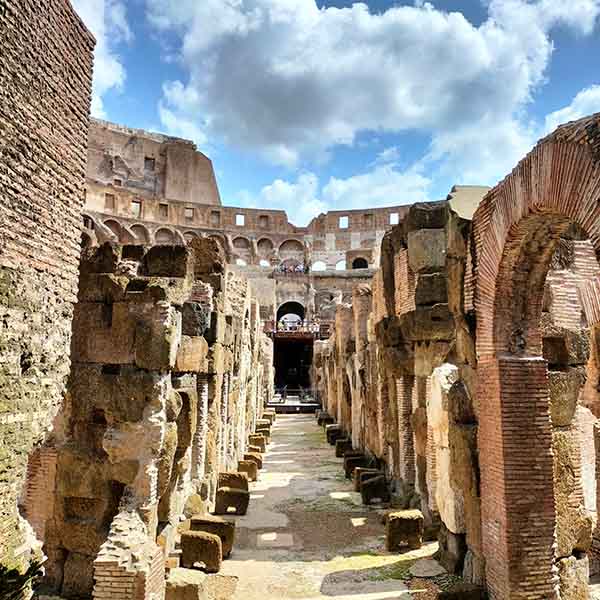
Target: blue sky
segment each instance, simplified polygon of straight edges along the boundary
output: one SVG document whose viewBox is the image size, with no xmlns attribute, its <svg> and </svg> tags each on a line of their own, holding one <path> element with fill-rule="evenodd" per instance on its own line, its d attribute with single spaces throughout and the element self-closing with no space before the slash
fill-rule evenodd
<svg viewBox="0 0 600 600">
<path fill-rule="evenodd" d="M 454 183 L 492 185 L 504 176 L 538 139 L 562 122 L 600 111 L 600 0 L 452 0 L 400 2 L 377 0 L 360 3 L 334 0 L 72 0 L 97 39 L 93 115 L 133 127 L 151 129 L 194 140 L 213 160 L 224 204 L 286 209 L 292 221 L 301 226 L 324 210 L 402 204 L 444 197 Z"/>
</svg>

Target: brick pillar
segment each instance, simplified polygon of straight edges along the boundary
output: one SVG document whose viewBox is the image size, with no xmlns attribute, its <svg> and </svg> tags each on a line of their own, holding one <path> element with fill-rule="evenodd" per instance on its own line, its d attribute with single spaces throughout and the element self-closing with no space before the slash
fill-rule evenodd
<svg viewBox="0 0 600 600">
<path fill-rule="evenodd" d="M 553 478 L 552 435 L 550 418 L 546 362 L 540 358 L 523 358 L 508 356 L 497 359 L 489 358 L 480 360 L 478 368 L 478 395 L 480 403 L 480 414 L 486 416 L 480 420 L 479 441 L 481 477 L 483 551 L 486 558 L 486 576 L 490 600 L 546 600 L 555 598 L 558 580 L 554 564 L 554 542 L 555 516 Z"/>
<path fill-rule="evenodd" d="M 414 452 L 413 433 L 411 421 L 412 407 L 412 391 L 414 383 L 414 377 L 410 376 L 403 376 L 396 379 L 396 394 L 399 432 L 398 431 L 399 447 L 399 473 L 402 480 L 406 483 L 415 484 L 415 459 Z"/>
<path fill-rule="evenodd" d="M 220 471 L 225 463 L 227 450 L 228 438 L 228 425 L 229 401 L 229 374 L 225 374 L 223 377 L 220 411 L 220 421 L 219 425 L 220 429 L 219 446 L 219 467 L 216 471 Z"/>
<path fill-rule="evenodd" d="M 34 450 L 29 459 L 23 499 L 22 513 L 32 527 L 38 540 L 45 540 L 46 521 L 53 514 L 54 508 L 57 453 L 55 447 L 43 446 Z"/>
<path fill-rule="evenodd" d="M 590 575 L 593 576 L 600 575 L 600 524 L 597 524 L 593 533 L 592 546 L 589 553 L 590 567 Z M 596 461 L 596 509 L 600 508 L 600 483 L 598 480 L 600 476 L 600 424 L 596 423 L 594 426 L 594 445 Z"/>
<path fill-rule="evenodd" d="M 193 442 L 193 473 L 192 478 L 200 481 L 204 478 L 206 470 L 206 455 L 208 427 L 208 409 L 209 387 L 208 375 L 197 375 L 197 392 L 198 396 L 197 413 L 197 424 Z"/>
</svg>

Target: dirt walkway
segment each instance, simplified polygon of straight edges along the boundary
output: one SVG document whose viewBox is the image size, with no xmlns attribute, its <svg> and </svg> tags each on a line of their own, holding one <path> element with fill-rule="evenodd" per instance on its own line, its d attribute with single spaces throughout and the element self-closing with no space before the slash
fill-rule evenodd
<svg viewBox="0 0 600 600">
<path fill-rule="evenodd" d="M 333 448 L 326 443 L 323 431 L 312 416 L 279 415 L 274 426 L 272 438 L 258 482 L 252 484 L 251 504 L 247 516 L 237 519 L 236 543 L 231 558 L 223 563 L 222 574 L 239 576 L 236 598 L 247 600 L 319 599 L 324 598 L 339 600 L 407 600 L 411 598 L 427 599 L 437 597 L 429 591 L 437 585 L 446 586 L 452 581 L 430 558 L 438 546 L 430 543 L 420 550 L 400 555 L 387 553 L 384 549 L 384 528 L 380 521 L 382 506 L 364 507 L 349 481 L 344 479 L 341 459 L 335 458 Z M 426 579 L 412 577 L 411 571 L 420 568 L 437 570 L 438 574 Z"/>
</svg>

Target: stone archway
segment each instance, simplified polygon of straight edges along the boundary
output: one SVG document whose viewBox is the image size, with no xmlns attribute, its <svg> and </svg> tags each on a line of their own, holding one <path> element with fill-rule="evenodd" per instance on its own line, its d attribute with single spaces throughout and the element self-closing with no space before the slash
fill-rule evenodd
<svg viewBox="0 0 600 600">
<path fill-rule="evenodd" d="M 165 228 L 161 228 L 156 231 L 155 236 L 155 243 L 158 245 L 170 245 L 175 244 L 175 235 L 171 229 Z"/>
<path fill-rule="evenodd" d="M 598 256 L 600 248 L 600 115 L 563 126 L 539 143 L 502 183 L 488 193 L 473 217 L 473 238 L 475 249 L 475 306 L 477 321 L 477 340 L 479 419 L 479 440 L 482 510 L 482 541 L 488 589 L 491 599 L 556 599 L 560 555 L 555 552 L 557 520 L 554 479 L 553 434 L 549 408 L 548 362 L 544 359 L 542 332 L 540 324 L 546 275 L 558 241 L 573 223 L 587 232 Z"/>
<path fill-rule="evenodd" d="M 277 313 L 277 321 L 279 321 L 284 317 L 289 314 L 296 315 L 302 321 L 305 317 L 306 312 L 304 306 L 299 302 L 293 301 L 289 301 L 284 303 L 278 308 Z"/>
<path fill-rule="evenodd" d="M 367 259 L 366 259 L 362 257 L 356 257 L 352 262 L 352 268 L 353 270 L 360 269 L 367 269 L 369 266 Z"/>
</svg>

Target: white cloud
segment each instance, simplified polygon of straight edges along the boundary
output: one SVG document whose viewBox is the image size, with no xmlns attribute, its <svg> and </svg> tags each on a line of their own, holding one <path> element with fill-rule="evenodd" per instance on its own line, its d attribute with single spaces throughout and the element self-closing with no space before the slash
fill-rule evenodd
<svg viewBox="0 0 600 600">
<path fill-rule="evenodd" d="M 308 172 L 300 174 L 294 182 L 278 179 L 261 189 L 258 195 L 253 195 L 247 191 L 242 192 L 237 199 L 243 206 L 286 210 L 290 221 L 299 226 L 304 226 L 315 216 L 328 210 L 397 205 L 428 200 L 429 179 L 412 170 L 404 172 L 398 171 L 391 165 L 382 165 L 368 172 L 343 179 L 333 177 L 321 188 L 319 180 L 315 174 Z"/>
<path fill-rule="evenodd" d="M 277 179 L 270 184 L 262 188 L 258 195 L 254 195 L 247 191 L 242 191 L 237 199 L 242 206 L 286 210 L 289 219 L 297 225 L 305 225 L 316 215 L 327 210 L 327 205 L 319 197 L 319 179 L 314 173 L 301 173 L 294 182 Z"/>
<path fill-rule="evenodd" d="M 290 167 L 323 156 L 337 144 L 351 145 L 360 131 L 387 132 L 418 130 L 431 136 L 432 144 L 426 160 L 438 162 L 443 171 L 453 170 L 457 179 L 502 176 L 506 165 L 513 165 L 528 145 L 531 127 L 522 115 L 537 88 L 545 82 L 545 72 L 553 50 L 551 30 L 564 25 L 583 35 L 591 33 L 600 13 L 600 0 L 490 0 L 487 20 L 477 28 L 460 13 L 444 13 L 421 1 L 414 6 L 397 6 L 375 15 L 361 2 L 346 8 L 318 8 L 314 0 L 181 0 L 146 0 L 149 18 L 159 32 L 176 33 L 181 39 L 180 60 L 189 78 L 166 85 L 163 103 L 172 121 L 192 122 L 211 138 L 260 152 L 270 161 Z"/>
<path fill-rule="evenodd" d="M 127 21 L 125 4 L 119 0 L 72 0 L 73 6 L 96 39 L 92 105 L 91 111 L 93 116 L 100 118 L 106 118 L 103 103 L 103 95 L 111 89 L 121 89 L 125 81 L 126 72 L 121 58 L 116 51 L 117 44 L 131 42 L 133 35 Z"/>
<path fill-rule="evenodd" d="M 382 165 L 369 172 L 344 179 L 332 177 L 323 189 L 323 199 L 331 209 L 347 209 L 405 204 L 427 201 L 429 199 L 427 191 L 431 183 L 429 179 L 413 169 L 406 171 L 398 171 L 391 165 Z"/>
<path fill-rule="evenodd" d="M 547 115 L 545 121 L 545 133 L 550 133 L 560 124 L 575 120 L 587 115 L 600 112 L 600 85 L 594 85 L 580 91 L 575 97 L 570 105 Z"/>
<path fill-rule="evenodd" d="M 385 164 L 394 163 L 398 161 L 400 157 L 400 148 L 397 146 L 392 146 L 386 148 L 379 153 L 376 158 L 375 164 Z"/>
<path fill-rule="evenodd" d="M 191 140 L 196 143 L 197 146 L 201 147 L 205 145 L 207 141 L 204 131 L 192 120 L 176 116 L 172 111 L 160 103 L 158 108 L 159 116 L 162 125 L 166 128 L 170 135 Z"/>
</svg>

